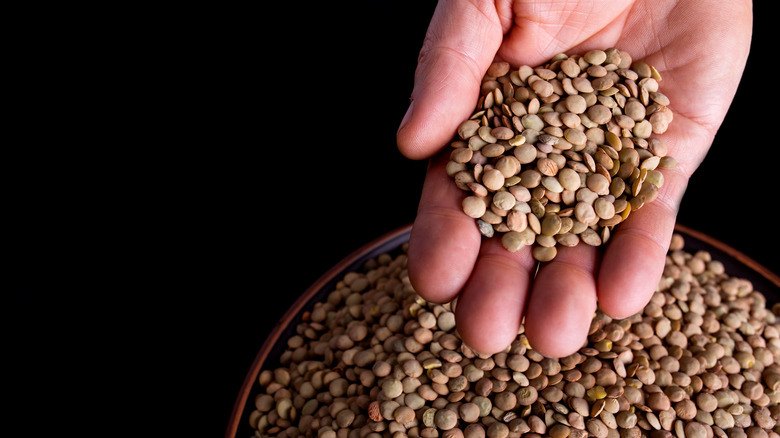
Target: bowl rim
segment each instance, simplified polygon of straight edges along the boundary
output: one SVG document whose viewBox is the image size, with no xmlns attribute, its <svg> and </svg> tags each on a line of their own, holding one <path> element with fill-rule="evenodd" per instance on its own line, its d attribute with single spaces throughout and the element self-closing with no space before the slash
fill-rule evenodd
<svg viewBox="0 0 780 438">
<path fill-rule="evenodd" d="M 385 233 L 375 238 L 351 253 L 325 272 L 300 295 L 286 311 L 274 327 L 262 345 L 251 366 L 241 387 L 230 417 L 225 437 L 234 438 L 240 425 L 240 421 L 244 419 L 243 414 L 248 399 L 265 361 L 287 326 L 303 309 L 309 302 L 328 282 L 345 273 L 348 268 L 365 258 L 370 253 L 378 253 L 393 249 L 406 240 L 411 231 L 412 225 L 408 224 Z"/>
<path fill-rule="evenodd" d="M 275 325 L 258 352 L 241 386 L 230 416 L 225 436 L 227 438 L 235 438 L 241 421 L 245 419 L 243 415 L 250 394 L 266 360 L 287 326 L 309 303 L 313 296 L 317 294 L 329 282 L 342 275 L 355 264 L 386 251 L 392 250 L 408 240 L 413 224 L 407 224 L 385 233 L 365 244 L 348 255 L 324 273 L 301 294 L 286 311 Z M 750 257 L 738 250 L 704 233 L 682 224 L 675 223 L 675 231 L 695 238 L 725 253 L 780 288 L 780 277 Z"/>
</svg>

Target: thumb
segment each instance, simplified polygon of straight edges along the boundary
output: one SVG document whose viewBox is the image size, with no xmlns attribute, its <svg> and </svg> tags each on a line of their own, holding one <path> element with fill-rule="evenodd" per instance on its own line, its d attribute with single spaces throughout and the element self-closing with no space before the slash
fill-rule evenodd
<svg viewBox="0 0 780 438">
<path fill-rule="evenodd" d="M 445 145 L 451 139 L 460 123 L 471 115 L 478 99 L 481 80 L 493 60 L 502 40 L 501 26 L 492 1 L 483 3 L 460 0 L 446 1 L 442 0 L 437 5 L 430 23 L 419 55 L 410 105 L 397 131 L 397 145 L 402 154 L 411 159 L 422 159 L 430 157 Z"/>
</svg>

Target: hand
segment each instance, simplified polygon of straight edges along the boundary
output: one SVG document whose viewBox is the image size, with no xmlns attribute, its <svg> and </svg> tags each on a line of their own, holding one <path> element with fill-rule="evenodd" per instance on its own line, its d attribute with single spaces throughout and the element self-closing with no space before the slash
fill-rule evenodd
<svg viewBox="0 0 780 438">
<path fill-rule="evenodd" d="M 680 201 L 690 177 L 705 156 L 735 94 L 748 54 L 752 29 L 751 1 L 716 2 L 653 0 L 587 1 L 486 1 L 440 0 L 432 18 L 419 58 L 411 104 L 397 134 L 398 148 L 411 159 L 431 158 L 410 240 L 408 266 L 411 283 L 424 299 L 444 303 L 458 297 L 456 317 L 459 334 L 472 349 L 486 354 L 503 350 L 515 339 L 523 317 L 526 335 L 532 347 L 546 356 L 561 357 L 575 352 L 585 343 L 592 316 L 598 306 L 611 317 L 624 318 L 642 310 L 652 295 L 661 276 Z M 513 253 L 503 249 L 499 238 L 482 239 L 473 220 L 460 210 L 464 194 L 444 171 L 448 153 L 436 153 L 451 142 L 458 125 L 473 113 L 482 77 L 494 59 L 506 60 L 514 67 L 540 65 L 559 53 L 576 54 L 614 46 L 655 67 L 662 75 L 661 91 L 670 98 L 674 119 L 661 138 L 679 164 L 675 169 L 664 169 L 665 182 L 657 198 L 618 226 L 605 249 L 582 245 L 559 248 L 557 258 L 541 266 L 534 278 L 536 266 L 529 248 Z"/>
</svg>

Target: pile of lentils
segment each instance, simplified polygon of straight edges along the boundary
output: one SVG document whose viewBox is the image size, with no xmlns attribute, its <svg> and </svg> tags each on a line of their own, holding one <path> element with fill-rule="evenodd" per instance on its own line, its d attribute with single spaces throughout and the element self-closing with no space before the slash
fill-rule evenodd
<svg viewBox="0 0 780 438">
<path fill-rule="evenodd" d="M 642 312 L 625 319 L 612 319 L 598 310 L 594 315 L 586 344 L 574 354 L 560 358 L 546 358 L 534 350 L 521 330 L 506 351 L 491 355 L 476 354 L 458 336 L 453 311 L 458 301 L 439 305 L 422 300 L 408 282 L 405 245 L 394 255 L 384 254 L 368 261 L 360 271 L 346 273 L 325 299 L 304 312 L 277 365 L 260 371 L 253 411 L 248 420 L 257 437 L 381 438 L 388 437 L 506 438 L 510 437 L 595 438 L 671 437 L 700 438 L 751 438 L 778 437 L 780 410 L 780 305 L 767 306 L 766 298 L 745 279 L 729 276 L 722 263 L 706 252 L 686 253 L 682 236 L 675 234 L 666 258 L 665 271 L 653 297 Z"/>
<path fill-rule="evenodd" d="M 447 172 L 467 195 L 462 202 L 463 212 L 475 220 L 481 233 L 488 237 L 501 233 L 503 246 L 511 252 L 530 245 L 536 261 L 549 261 L 557 255 L 557 246 L 575 246 L 581 241 L 593 246 L 605 245 L 614 227 L 645 204 L 655 199 L 664 179 L 659 169 L 675 167 L 677 163 L 667 152 L 666 143 L 652 135 L 665 132 L 673 118 L 668 99 L 659 89 L 660 75 L 655 68 L 641 61 L 634 62 L 627 52 L 612 48 L 605 50 L 591 50 L 580 56 L 558 55 L 545 64 L 534 68 L 525 65 L 514 71 L 507 62 L 494 62 L 484 76 L 476 109 L 469 119 L 461 123 L 453 140 Z"/>
</svg>

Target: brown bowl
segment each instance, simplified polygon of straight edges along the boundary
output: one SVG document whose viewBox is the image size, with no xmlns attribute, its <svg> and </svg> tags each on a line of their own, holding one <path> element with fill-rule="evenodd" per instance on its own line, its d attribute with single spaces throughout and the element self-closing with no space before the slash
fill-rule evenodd
<svg viewBox="0 0 780 438">
<path fill-rule="evenodd" d="M 276 325 L 264 343 L 250 368 L 238 395 L 227 427 L 226 438 L 247 438 L 255 434 L 248 420 L 254 405 L 246 403 L 255 396 L 260 388 L 257 382 L 259 374 L 264 368 L 277 366 L 279 358 L 285 347 L 286 342 L 300 321 L 302 313 L 327 296 L 331 292 L 338 281 L 348 272 L 357 270 L 368 260 L 384 253 L 394 253 L 400 251 L 400 246 L 408 241 L 412 225 L 407 225 L 390 232 L 372 241 L 355 251 L 325 273 L 300 296 L 287 311 Z M 780 302 L 780 277 L 741 252 L 707 235 L 683 225 L 677 224 L 674 229 L 685 238 L 685 250 L 692 253 L 701 250 L 710 252 L 713 258 L 723 263 L 727 273 L 731 276 L 745 278 L 752 282 L 755 289 L 765 294 L 769 305 Z"/>
</svg>

